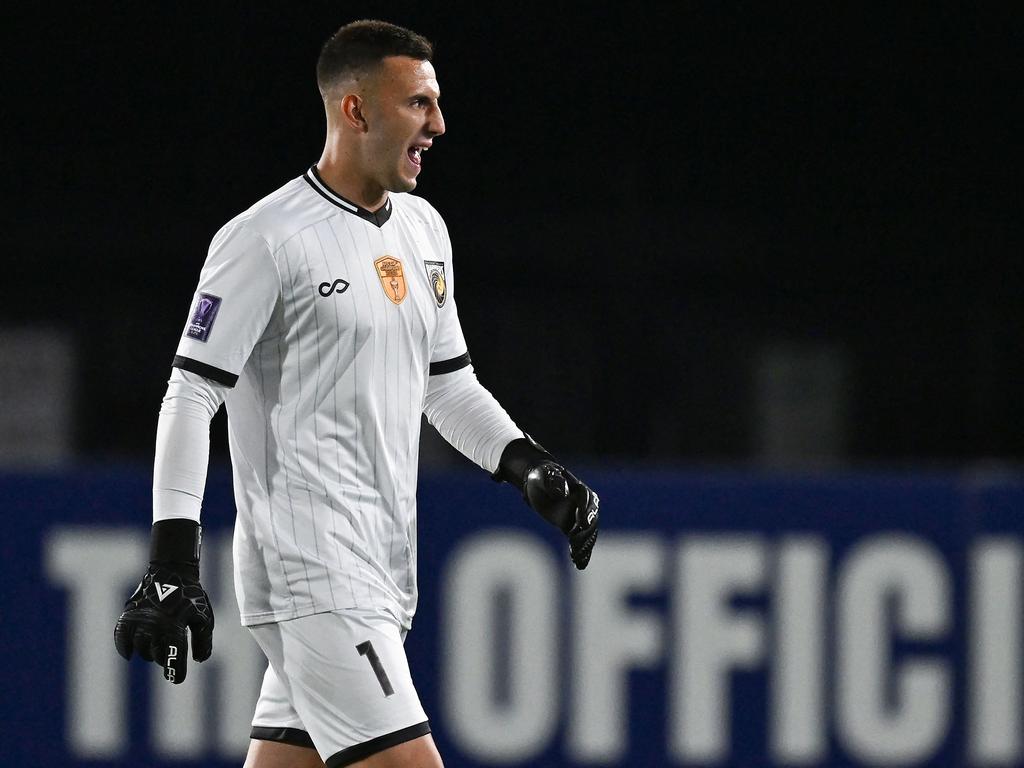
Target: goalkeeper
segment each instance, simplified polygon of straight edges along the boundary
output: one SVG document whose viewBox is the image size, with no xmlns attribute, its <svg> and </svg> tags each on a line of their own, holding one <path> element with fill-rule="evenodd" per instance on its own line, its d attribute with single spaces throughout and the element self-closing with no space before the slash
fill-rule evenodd
<svg viewBox="0 0 1024 768">
<path fill-rule="evenodd" d="M 319 162 L 225 225 L 213 239 L 176 355 L 158 423 L 154 472 L 154 517 L 149 568 L 114 628 L 117 651 L 157 662 L 172 684 L 186 680 L 188 655 L 199 662 L 211 655 L 214 618 L 200 579 L 200 508 L 206 479 L 210 418 L 226 402 L 237 514 L 233 545 L 236 590 L 241 616 L 269 661 L 252 724 L 246 768 L 347 766 L 440 768 L 441 762 L 410 674 L 403 644 L 416 608 L 416 490 L 421 412 L 464 455 L 520 492 L 528 504 L 568 538 L 568 555 L 579 570 L 587 567 L 599 529 L 598 495 L 519 429 L 475 376 L 455 305 L 451 242 L 441 216 L 424 199 L 411 195 L 428 149 L 445 131 L 430 43 L 414 32 L 382 22 L 362 21 L 343 26 L 323 47 L 316 70 L 327 119 L 326 143 Z M 538 361 L 546 354 L 542 336 L 536 340 Z"/>
</svg>

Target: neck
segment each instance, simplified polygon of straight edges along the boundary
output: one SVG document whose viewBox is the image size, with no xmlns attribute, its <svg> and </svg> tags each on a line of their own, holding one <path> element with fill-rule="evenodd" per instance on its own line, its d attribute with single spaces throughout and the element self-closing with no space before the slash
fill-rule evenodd
<svg viewBox="0 0 1024 768">
<path fill-rule="evenodd" d="M 321 157 L 317 163 L 317 170 L 325 183 L 338 194 L 372 212 L 382 207 L 387 200 L 387 190 L 371 179 L 362 169 L 354 153 L 344 151 L 336 142 L 332 142 L 329 137 Z"/>
</svg>

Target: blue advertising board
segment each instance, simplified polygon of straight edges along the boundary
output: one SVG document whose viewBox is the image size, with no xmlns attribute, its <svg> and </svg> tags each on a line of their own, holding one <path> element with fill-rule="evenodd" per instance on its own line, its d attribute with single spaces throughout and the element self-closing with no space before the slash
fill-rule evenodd
<svg viewBox="0 0 1024 768">
<path fill-rule="evenodd" d="M 604 526 L 590 569 L 579 574 L 569 563 L 562 538 L 524 506 L 514 491 L 473 472 L 423 476 L 419 496 L 420 607 L 406 645 L 414 677 L 448 768 L 495 766 L 876 766 L 1007 766 L 1024 764 L 1022 590 L 1024 586 L 1024 478 L 1010 475 L 882 474 L 781 475 L 734 472 L 644 472 L 604 470 L 583 473 L 601 495 Z M 7 728 L 0 764 L 15 766 L 238 766 L 244 756 L 250 719 L 264 664 L 251 638 L 238 624 L 230 571 L 231 489 L 227 471 L 211 471 L 204 511 L 204 581 L 218 612 L 212 660 L 191 667 L 184 685 L 168 686 L 154 665 L 120 660 L 112 646 L 112 623 L 143 569 L 148 547 L 149 471 L 126 469 L 0 476 L 5 534 L 2 541 L 4 694 L 0 714 Z"/>
</svg>

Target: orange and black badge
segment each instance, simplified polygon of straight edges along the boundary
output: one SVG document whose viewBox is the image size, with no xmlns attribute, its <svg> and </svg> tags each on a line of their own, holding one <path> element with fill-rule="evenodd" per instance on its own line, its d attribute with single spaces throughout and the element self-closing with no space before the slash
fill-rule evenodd
<svg viewBox="0 0 1024 768">
<path fill-rule="evenodd" d="M 373 262 L 386 295 L 396 305 L 401 304 L 407 294 L 407 288 L 401 261 L 393 256 L 384 256 Z"/>
<path fill-rule="evenodd" d="M 425 268 L 429 282 L 432 288 L 434 297 L 438 307 L 442 307 L 446 301 L 447 293 L 447 288 L 444 271 L 444 262 L 424 261 Z"/>
</svg>

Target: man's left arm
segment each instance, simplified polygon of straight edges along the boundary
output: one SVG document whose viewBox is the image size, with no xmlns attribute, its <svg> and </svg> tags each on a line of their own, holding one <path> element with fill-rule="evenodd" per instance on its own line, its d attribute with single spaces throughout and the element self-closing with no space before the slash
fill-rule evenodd
<svg viewBox="0 0 1024 768">
<path fill-rule="evenodd" d="M 493 479 L 506 482 L 518 488 L 527 504 L 567 536 L 570 546 L 570 556 L 577 569 L 587 568 L 596 540 L 599 524 L 599 499 L 597 494 L 518 428 L 493 396 L 477 379 L 466 354 L 463 365 L 451 371 L 433 373 L 428 382 L 424 410 L 428 420 L 448 442 L 470 459 L 490 473 Z"/>
<path fill-rule="evenodd" d="M 570 557 L 578 569 L 586 568 L 596 541 L 599 523 L 599 498 L 591 489 L 517 427 L 493 396 L 478 380 L 471 364 L 455 301 L 451 242 L 442 218 L 433 211 L 433 225 L 440 238 L 438 245 L 443 261 L 440 284 L 435 281 L 434 290 L 439 312 L 439 329 L 432 351 L 424 411 L 429 421 L 450 444 L 501 482 L 508 482 L 519 490 L 527 504 L 566 535 L 570 544 Z"/>
</svg>

